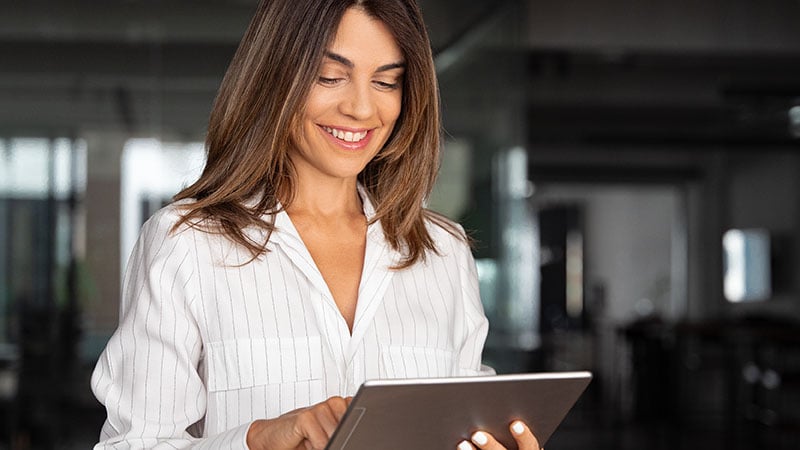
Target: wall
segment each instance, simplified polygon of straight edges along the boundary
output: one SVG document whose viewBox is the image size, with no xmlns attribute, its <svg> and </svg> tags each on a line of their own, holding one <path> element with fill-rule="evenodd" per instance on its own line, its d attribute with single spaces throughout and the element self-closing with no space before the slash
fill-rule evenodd
<svg viewBox="0 0 800 450">
<path fill-rule="evenodd" d="M 797 178 L 800 173 L 800 158 L 791 147 L 781 151 L 774 150 L 744 155 L 733 155 L 729 161 L 727 200 L 729 205 L 726 223 L 728 228 L 762 228 L 769 231 L 773 239 L 774 261 L 773 272 L 774 290 L 772 299 L 766 303 L 745 305 L 728 305 L 728 311 L 734 314 L 763 314 L 800 317 L 800 302 L 797 279 L 800 279 L 798 231 L 800 227 L 800 183 Z"/>
<path fill-rule="evenodd" d="M 554 202 L 582 205 L 585 253 L 584 273 L 588 292 L 592 290 L 592 286 L 603 286 L 605 302 L 601 319 L 614 324 L 625 322 L 645 313 L 656 313 L 666 316 L 672 315 L 671 299 L 673 228 L 679 204 L 679 196 L 676 188 L 665 186 L 648 186 L 546 185 L 537 187 L 536 199 L 539 204 Z"/>
</svg>

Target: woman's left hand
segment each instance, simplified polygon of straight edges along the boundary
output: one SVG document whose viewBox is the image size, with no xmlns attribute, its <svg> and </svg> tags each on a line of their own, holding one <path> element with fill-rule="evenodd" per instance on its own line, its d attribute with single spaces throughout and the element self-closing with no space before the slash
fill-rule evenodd
<svg viewBox="0 0 800 450">
<path fill-rule="evenodd" d="M 480 430 L 473 433 L 469 441 L 465 440 L 458 444 L 458 450 L 475 450 L 476 447 L 482 450 L 513 450 L 507 449 L 490 434 Z M 517 450 L 545 450 L 540 447 L 537 439 L 526 425 L 521 421 L 517 420 L 510 424 L 509 429 L 517 444 Z"/>
</svg>

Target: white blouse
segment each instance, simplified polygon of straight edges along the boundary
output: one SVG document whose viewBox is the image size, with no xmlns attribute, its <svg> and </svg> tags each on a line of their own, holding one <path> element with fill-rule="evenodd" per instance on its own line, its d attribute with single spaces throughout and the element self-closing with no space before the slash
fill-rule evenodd
<svg viewBox="0 0 800 450">
<path fill-rule="evenodd" d="M 320 402 L 334 395 L 351 396 L 366 379 L 479 375 L 493 373 L 481 364 L 481 353 L 489 326 L 480 301 L 474 261 L 467 245 L 437 226 L 429 227 L 440 254 L 428 253 L 426 260 L 400 271 L 390 269 L 402 256 L 387 245 L 379 222 L 368 227 L 365 257 L 352 335 L 325 282 L 285 211 L 277 214 L 267 254 L 247 264 L 250 254 L 220 235 L 185 227 L 170 233 L 181 211 L 173 204 L 157 212 L 144 226 L 128 265 L 123 284 L 120 323 L 99 360 L 92 377 L 92 391 L 108 411 L 97 448 L 246 448 L 246 432 L 255 419 L 276 417 L 288 411 Z M 362 192 L 366 217 L 374 216 L 374 208 Z"/>
</svg>

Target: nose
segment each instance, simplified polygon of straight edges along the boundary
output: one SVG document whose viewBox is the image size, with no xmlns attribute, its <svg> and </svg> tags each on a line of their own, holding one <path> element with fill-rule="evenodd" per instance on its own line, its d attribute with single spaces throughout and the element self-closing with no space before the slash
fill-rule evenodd
<svg viewBox="0 0 800 450">
<path fill-rule="evenodd" d="M 343 92 L 343 98 L 341 99 L 339 109 L 341 113 L 357 120 L 362 120 L 370 118 L 375 112 L 376 107 L 371 86 L 366 83 L 351 83 L 350 88 Z"/>
</svg>

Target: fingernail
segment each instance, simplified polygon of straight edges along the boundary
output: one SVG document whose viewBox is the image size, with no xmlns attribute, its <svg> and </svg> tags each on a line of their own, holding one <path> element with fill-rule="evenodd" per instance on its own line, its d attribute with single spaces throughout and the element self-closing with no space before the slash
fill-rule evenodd
<svg viewBox="0 0 800 450">
<path fill-rule="evenodd" d="M 458 446 L 458 450 L 473 450 L 473 448 L 471 444 L 468 441 L 464 440 L 465 441 L 461 441 Z"/>
<path fill-rule="evenodd" d="M 481 445 L 486 445 L 488 442 L 488 438 L 486 434 L 480 431 L 477 432 L 476 432 L 471 436 L 471 440 L 477 444 L 483 446 Z"/>
<path fill-rule="evenodd" d="M 512 424 L 511 428 L 514 433 L 518 435 L 521 435 L 524 431 L 524 426 L 521 421 L 516 421 Z"/>
</svg>

